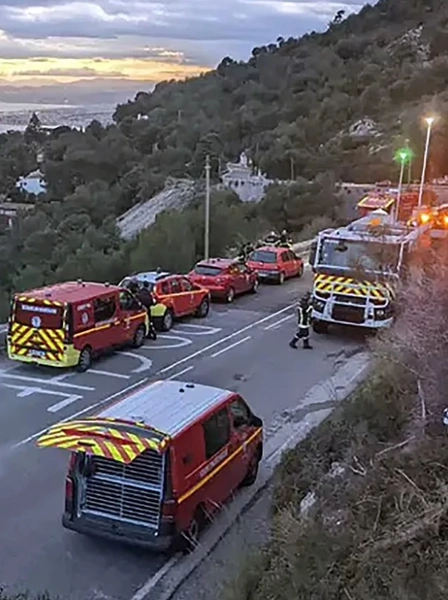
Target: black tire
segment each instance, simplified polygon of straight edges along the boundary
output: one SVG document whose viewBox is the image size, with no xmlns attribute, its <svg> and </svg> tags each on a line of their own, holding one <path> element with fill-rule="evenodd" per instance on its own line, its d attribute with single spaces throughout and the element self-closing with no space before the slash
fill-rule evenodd
<svg viewBox="0 0 448 600">
<path fill-rule="evenodd" d="M 227 292 L 225 300 L 226 300 L 226 303 L 230 303 L 229 304 L 233 302 L 235 298 L 235 291 L 233 287 L 230 287 Z"/>
<path fill-rule="evenodd" d="M 328 333 L 328 324 L 325 322 L 321 320 L 313 320 L 312 324 L 312 328 L 315 334 L 324 334 Z"/>
<path fill-rule="evenodd" d="M 173 327 L 174 321 L 174 315 L 172 310 L 168 309 L 162 318 L 162 330 L 164 331 L 168 331 Z"/>
<path fill-rule="evenodd" d="M 204 511 L 201 507 L 198 507 L 195 512 L 193 517 L 187 530 L 182 532 L 180 542 L 180 550 L 185 554 L 191 554 L 198 546 L 201 533 L 205 527 L 207 520 Z"/>
<path fill-rule="evenodd" d="M 83 373 L 87 371 L 91 367 L 92 361 L 92 350 L 89 346 L 85 346 L 82 350 L 79 357 L 77 368 L 77 372 Z"/>
<path fill-rule="evenodd" d="M 133 348 L 140 348 L 144 343 L 146 335 L 145 327 L 141 324 L 135 331 L 132 343 Z"/>
<path fill-rule="evenodd" d="M 258 278 L 256 278 L 252 287 L 250 291 L 252 294 L 256 294 L 258 292 L 259 286 L 259 282 Z"/>
<path fill-rule="evenodd" d="M 303 276 L 304 272 L 304 266 L 303 263 L 299 270 L 296 276 L 297 278 L 301 278 Z"/>
<path fill-rule="evenodd" d="M 278 279 L 278 285 L 283 285 L 283 284 L 285 281 L 285 274 L 282 270 L 282 272 L 280 272 Z"/>
<path fill-rule="evenodd" d="M 196 311 L 195 315 L 199 318 L 206 318 L 209 312 L 210 308 L 210 303 L 209 299 L 205 298 L 204 298 Z"/>
<path fill-rule="evenodd" d="M 259 469 L 260 459 L 260 451 L 257 451 L 254 455 L 249 465 L 247 473 L 241 484 L 241 487 L 248 487 L 254 484 L 257 478 Z"/>
</svg>

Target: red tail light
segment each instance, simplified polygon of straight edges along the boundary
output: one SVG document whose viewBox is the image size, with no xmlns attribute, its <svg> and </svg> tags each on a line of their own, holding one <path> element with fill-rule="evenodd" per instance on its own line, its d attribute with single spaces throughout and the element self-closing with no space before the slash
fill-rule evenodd
<svg viewBox="0 0 448 600">
<path fill-rule="evenodd" d="M 67 477 L 65 483 L 65 494 L 66 502 L 71 502 L 73 499 L 73 494 L 74 490 L 73 485 L 73 480 L 69 477 Z"/>
<path fill-rule="evenodd" d="M 74 468 L 76 463 L 76 459 L 77 457 L 75 452 L 71 453 L 69 463 L 69 468 L 68 466 L 69 471 L 72 471 Z"/>
<path fill-rule="evenodd" d="M 174 520 L 177 507 L 177 501 L 175 500 L 171 500 L 163 502 L 162 507 L 162 516 L 165 520 L 172 521 Z"/>
</svg>

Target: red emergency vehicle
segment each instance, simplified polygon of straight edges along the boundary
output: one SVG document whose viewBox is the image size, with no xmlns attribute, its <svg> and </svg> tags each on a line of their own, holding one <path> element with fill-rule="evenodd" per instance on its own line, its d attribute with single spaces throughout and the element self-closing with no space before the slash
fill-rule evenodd
<svg viewBox="0 0 448 600">
<path fill-rule="evenodd" d="M 18 294 L 14 297 L 7 338 L 8 356 L 13 360 L 56 367 L 77 367 L 81 371 L 85 371 L 89 368 L 93 358 L 111 349 L 129 344 L 138 347 L 142 346 L 148 331 L 148 314 L 139 301 L 126 290 L 112 285 L 79 281 L 58 284 Z"/>
<path fill-rule="evenodd" d="M 251 293 L 256 293 L 258 289 L 258 276 L 256 271 L 252 269 L 243 261 L 237 259 L 217 258 L 213 258 L 208 260 L 203 260 L 197 263 L 188 276 L 191 281 L 207 288 L 213 298 L 222 299 L 229 303 L 233 302 L 235 296 L 250 292 Z"/>
<path fill-rule="evenodd" d="M 292 249 L 274 246 L 263 246 L 253 251 L 249 256 L 247 264 L 251 269 L 257 272 L 260 282 L 274 282 L 280 285 L 287 279 L 294 277 L 302 277 L 304 270 L 304 264 L 303 259 L 296 255 Z"/>
<path fill-rule="evenodd" d="M 395 197 L 391 194 L 387 194 L 380 192 L 375 192 L 368 195 L 361 199 L 357 205 L 357 207 L 360 217 L 366 216 L 372 212 L 380 209 L 385 211 L 390 215 L 395 202 Z"/>
<path fill-rule="evenodd" d="M 66 449 L 72 452 L 67 475 L 63 526 L 74 531 L 163 550 L 174 544 L 185 550 L 195 548 L 201 530 L 210 518 L 238 487 L 254 484 L 263 452 L 262 423 L 239 394 L 223 389 L 185 382 L 164 380 L 142 387 L 109 407 L 96 416 L 55 425 L 38 440 L 38 446 Z"/>
</svg>

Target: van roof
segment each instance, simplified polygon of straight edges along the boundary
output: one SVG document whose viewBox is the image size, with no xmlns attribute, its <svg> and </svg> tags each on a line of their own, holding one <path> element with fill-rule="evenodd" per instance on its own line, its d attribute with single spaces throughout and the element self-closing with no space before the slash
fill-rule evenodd
<svg viewBox="0 0 448 600">
<path fill-rule="evenodd" d="M 134 275 L 129 278 L 132 279 L 136 279 L 139 281 L 147 281 L 151 283 L 155 283 L 160 280 L 170 276 L 172 274 L 164 271 L 151 271 L 147 272 L 142 272 Z"/>
<path fill-rule="evenodd" d="M 58 303 L 71 303 L 89 300 L 107 292 L 117 291 L 121 288 L 109 284 L 85 282 L 80 281 L 78 282 L 66 282 L 40 288 L 27 291 L 27 292 L 16 294 L 16 298 L 24 301 L 28 299 L 40 300 Z"/>
<path fill-rule="evenodd" d="M 230 396 L 233 392 L 224 389 L 193 383 L 171 380 L 162 380 L 145 386 L 127 396 L 100 413 L 96 418 L 101 419 L 114 419 L 141 423 L 171 437 L 175 436 L 187 428 L 207 412 L 220 404 Z"/>
</svg>

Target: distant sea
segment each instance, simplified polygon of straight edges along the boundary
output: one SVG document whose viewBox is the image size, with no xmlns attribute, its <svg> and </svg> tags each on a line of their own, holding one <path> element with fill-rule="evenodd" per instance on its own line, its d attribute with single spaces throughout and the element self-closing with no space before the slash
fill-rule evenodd
<svg viewBox="0 0 448 600">
<path fill-rule="evenodd" d="M 55 104 L 9 103 L 0 102 L 0 133 L 12 130 L 23 131 L 26 127 L 33 112 L 37 113 L 42 124 L 47 127 L 57 127 L 63 125 L 80 128 L 86 127 L 93 120 L 97 120 L 105 125 L 112 122 L 112 116 L 115 109 L 115 105 L 71 105 L 65 104 L 59 105 Z"/>
</svg>

